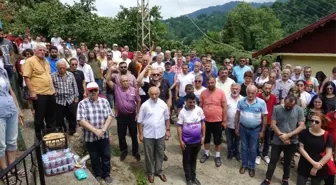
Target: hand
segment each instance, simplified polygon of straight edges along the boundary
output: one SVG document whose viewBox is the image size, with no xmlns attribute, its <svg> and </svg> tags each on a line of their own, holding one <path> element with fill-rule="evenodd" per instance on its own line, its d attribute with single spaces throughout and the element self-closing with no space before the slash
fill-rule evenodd
<svg viewBox="0 0 336 185">
<path fill-rule="evenodd" d="M 289 135 L 285 133 L 282 133 L 279 137 L 283 142 L 289 139 Z"/>
<path fill-rule="evenodd" d="M 21 126 L 25 125 L 24 124 L 23 117 L 24 116 L 21 110 L 20 110 L 18 114 L 18 119 L 19 121 Z"/>
<path fill-rule="evenodd" d="M 180 146 L 183 152 L 186 148 L 186 146 L 184 142 L 182 141 L 178 142 L 180 143 Z"/>
<path fill-rule="evenodd" d="M 201 140 L 201 145 L 205 144 L 204 143 L 204 139 L 206 138 L 202 137 Z"/>
<path fill-rule="evenodd" d="M 96 129 L 94 132 L 95 135 L 99 138 L 103 136 L 105 132 L 101 129 Z"/>
<path fill-rule="evenodd" d="M 284 141 L 285 146 L 286 145 L 290 145 L 291 143 L 292 142 L 288 139 L 289 140 Z"/>
<path fill-rule="evenodd" d="M 170 135 L 171 137 L 170 131 L 166 131 L 166 138 L 164 139 L 169 140 Z"/>
<path fill-rule="evenodd" d="M 18 70 L 15 69 L 17 68 L 13 66 L 13 71 L 14 73 Z"/>
<path fill-rule="evenodd" d="M 235 130 L 236 135 L 239 136 L 239 129 L 237 127 Z"/>
<path fill-rule="evenodd" d="M 74 101 L 74 103 L 78 103 L 78 98 L 75 98 Z"/>
<path fill-rule="evenodd" d="M 144 138 L 143 135 L 139 134 L 138 138 L 139 136 L 139 142 L 142 143 L 143 143 Z"/>
<path fill-rule="evenodd" d="M 176 95 L 175 100 L 178 101 L 179 97 L 177 96 Z"/>
<path fill-rule="evenodd" d="M 30 99 L 33 100 L 37 100 L 37 94 L 34 92 L 30 92 Z"/>
<path fill-rule="evenodd" d="M 313 165 L 313 167 L 317 170 L 321 169 L 323 166 L 322 164 L 318 162 L 314 162 Z"/>
<path fill-rule="evenodd" d="M 223 120 L 222 125 L 226 130 L 227 126 L 227 123 L 228 122 L 224 121 Z"/>
<path fill-rule="evenodd" d="M 84 98 L 88 96 L 87 95 L 85 91 L 83 95 Z"/>
<path fill-rule="evenodd" d="M 136 114 L 135 119 L 136 122 L 138 119 L 138 114 Z"/>
<path fill-rule="evenodd" d="M 259 139 L 263 139 L 264 138 L 264 134 L 265 133 L 261 132 L 259 134 Z"/>
<path fill-rule="evenodd" d="M 310 173 L 312 176 L 316 176 L 317 170 L 318 169 L 312 168 L 310 172 Z"/>
</svg>

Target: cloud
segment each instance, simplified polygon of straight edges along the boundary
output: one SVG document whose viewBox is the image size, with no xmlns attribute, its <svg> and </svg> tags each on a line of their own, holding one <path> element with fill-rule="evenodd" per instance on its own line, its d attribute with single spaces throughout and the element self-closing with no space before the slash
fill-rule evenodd
<svg viewBox="0 0 336 185">
<path fill-rule="evenodd" d="M 165 19 L 172 17 L 175 17 L 186 14 L 191 13 L 197 10 L 211 6 L 221 5 L 231 1 L 232 0 L 213 0 L 209 1 L 199 0 L 149 0 L 150 7 L 157 5 L 157 6 L 161 6 L 161 16 Z M 96 0 L 95 4 L 97 9 L 97 14 L 101 16 L 107 16 L 112 17 L 116 15 L 120 10 L 120 5 L 127 7 L 133 7 L 137 6 L 137 0 Z M 248 2 L 266 2 L 273 1 L 275 0 L 242 0 Z M 59 0 L 64 3 L 73 4 L 73 0 Z"/>
</svg>

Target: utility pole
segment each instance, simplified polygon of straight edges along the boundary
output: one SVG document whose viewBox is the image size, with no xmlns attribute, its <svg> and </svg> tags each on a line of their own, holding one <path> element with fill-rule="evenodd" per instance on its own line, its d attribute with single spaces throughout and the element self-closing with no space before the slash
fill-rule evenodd
<svg viewBox="0 0 336 185">
<path fill-rule="evenodd" d="M 137 50 L 141 50 L 142 46 L 146 45 L 147 49 L 149 49 L 148 46 L 149 48 L 151 44 L 150 31 L 150 15 L 149 0 L 137 0 L 138 13 L 137 28 Z"/>
</svg>

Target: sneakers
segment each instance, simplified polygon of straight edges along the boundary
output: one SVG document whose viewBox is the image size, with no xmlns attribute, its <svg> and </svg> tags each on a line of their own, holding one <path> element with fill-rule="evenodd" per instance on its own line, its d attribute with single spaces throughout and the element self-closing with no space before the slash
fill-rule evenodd
<svg viewBox="0 0 336 185">
<path fill-rule="evenodd" d="M 201 157 L 200 162 L 201 163 L 203 163 L 209 159 L 209 156 L 205 154 Z"/>
<path fill-rule="evenodd" d="M 216 167 L 220 167 L 222 163 L 221 162 L 221 158 L 220 157 L 216 157 L 215 159 L 215 163 Z"/>
<path fill-rule="evenodd" d="M 105 178 L 104 177 L 104 181 L 107 182 L 105 183 L 109 185 L 113 183 L 113 179 L 109 176 Z"/>
<path fill-rule="evenodd" d="M 193 183 L 197 185 L 201 185 L 200 181 L 196 178 L 193 180 Z"/>
<path fill-rule="evenodd" d="M 270 159 L 269 156 L 264 156 L 263 159 L 268 165 L 270 163 Z"/>
<path fill-rule="evenodd" d="M 260 185 L 269 185 L 271 182 L 269 180 L 265 179 Z"/>
<path fill-rule="evenodd" d="M 257 156 L 255 162 L 255 164 L 259 165 L 261 161 L 261 157 L 259 156 Z"/>
</svg>

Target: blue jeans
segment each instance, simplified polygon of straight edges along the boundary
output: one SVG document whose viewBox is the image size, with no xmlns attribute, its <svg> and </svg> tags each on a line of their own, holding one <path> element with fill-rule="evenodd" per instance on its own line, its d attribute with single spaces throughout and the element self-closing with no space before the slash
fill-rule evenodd
<svg viewBox="0 0 336 185">
<path fill-rule="evenodd" d="M 265 131 L 263 146 L 262 157 L 268 156 L 270 144 L 270 140 L 271 130 L 270 125 L 267 125 Z M 257 156 L 261 156 L 259 147 L 257 147 Z M 258 142 L 259 144 L 259 139 Z"/>
<path fill-rule="evenodd" d="M 226 134 L 227 144 L 228 155 L 235 156 L 239 156 L 240 159 L 240 137 L 236 135 L 235 130 L 236 129 L 227 128 L 225 131 Z"/>
<path fill-rule="evenodd" d="M 95 79 L 95 82 L 98 84 L 99 88 L 99 92 L 102 93 L 103 87 L 102 88 L 103 83 L 102 79 Z"/>
<path fill-rule="evenodd" d="M 114 98 L 113 94 L 108 93 L 106 94 L 107 98 L 107 99 L 110 105 L 111 109 L 113 109 L 114 105 Z"/>
<path fill-rule="evenodd" d="M 1 117 L 0 120 L 0 157 L 5 156 L 5 151 L 15 151 L 17 150 L 17 146 L 18 126 L 18 112 L 14 112 L 10 117 Z"/>
<path fill-rule="evenodd" d="M 13 79 L 14 75 L 13 65 L 4 65 L 4 69 L 6 70 L 10 83 L 12 83 L 14 78 Z"/>
<path fill-rule="evenodd" d="M 252 129 L 242 126 L 240 123 L 239 135 L 240 133 L 241 145 L 241 151 L 242 163 L 242 167 L 244 167 L 250 169 L 255 169 L 255 162 L 257 155 L 258 140 L 258 136 L 260 131 L 260 127 L 254 128 L 250 128 Z"/>
</svg>

